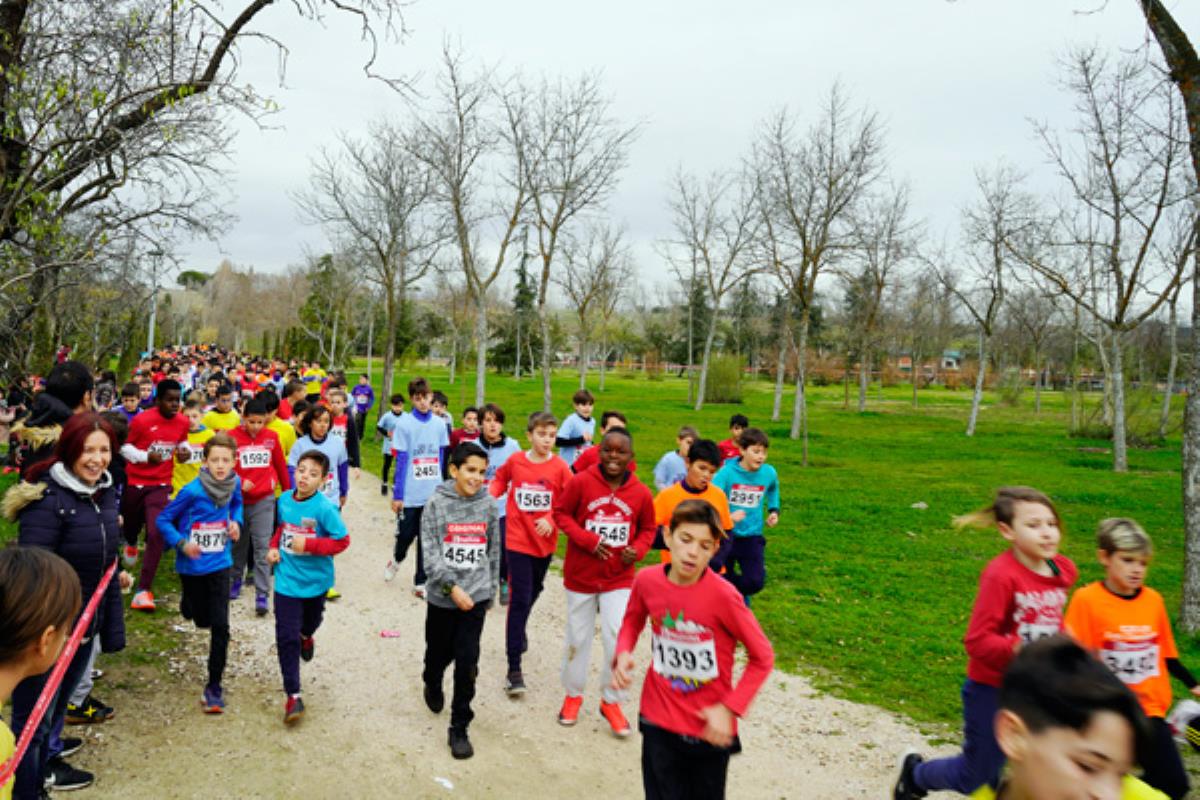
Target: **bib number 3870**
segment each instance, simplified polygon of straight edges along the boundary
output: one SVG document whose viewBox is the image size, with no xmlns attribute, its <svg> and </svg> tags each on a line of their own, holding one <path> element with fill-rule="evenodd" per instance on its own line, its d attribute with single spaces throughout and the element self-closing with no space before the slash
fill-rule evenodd
<svg viewBox="0 0 1200 800">
<path fill-rule="evenodd" d="M 716 679 L 718 675 L 714 640 L 710 633 L 692 633 L 663 630 L 652 637 L 653 666 L 655 671 L 667 679 L 682 679 L 700 682 L 706 682 Z"/>
</svg>

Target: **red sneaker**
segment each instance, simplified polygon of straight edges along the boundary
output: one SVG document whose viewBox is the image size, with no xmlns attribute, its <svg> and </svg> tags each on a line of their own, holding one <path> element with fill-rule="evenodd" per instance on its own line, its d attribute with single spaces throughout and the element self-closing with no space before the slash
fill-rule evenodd
<svg viewBox="0 0 1200 800">
<path fill-rule="evenodd" d="M 583 696 L 567 696 L 564 701 L 558 717 L 559 724 L 565 726 L 574 726 L 578 720 L 579 711 L 583 701 Z"/>
<path fill-rule="evenodd" d="M 136 593 L 131 602 L 131 609 L 136 610 L 150 612 L 154 612 L 156 608 L 153 594 L 147 590 L 143 590 Z"/>
<path fill-rule="evenodd" d="M 293 695 L 288 697 L 286 702 L 284 720 L 285 724 L 291 725 L 299 721 L 304 713 L 304 705 L 300 695 Z"/>
<path fill-rule="evenodd" d="M 613 735 L 623 739 L 629 737 L 632 733 L 632 729 L 623 713 L 619 704 L 615 703 L 608 703 L 602 701 L 600 707 L 600 713 L 607 720 L 611 727 Z"/>
</svg>

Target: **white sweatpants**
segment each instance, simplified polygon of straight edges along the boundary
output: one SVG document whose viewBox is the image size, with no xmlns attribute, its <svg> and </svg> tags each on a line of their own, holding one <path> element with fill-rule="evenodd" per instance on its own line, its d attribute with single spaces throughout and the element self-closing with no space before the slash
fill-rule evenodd
<svg viewBox="0 0 1200 800">
<path fill-rule="evenodd" d="M 568 696 L 582 696 L 586 687 L 591 658 L 596 616 L 599 611 L 601 638 L 603 643 L 604 655 L 601 677 L 601 696 L 606 703 L 623 702 L 626 693 L 611 689 L 611 667 L 615 652 L 617 638 L 631 591 L 630 589 L 619 589 L 597 594 L 578 593 L 567 590 L 567 616 L 565 644 L 561 677 L 564 688 Z"/>
</svg>

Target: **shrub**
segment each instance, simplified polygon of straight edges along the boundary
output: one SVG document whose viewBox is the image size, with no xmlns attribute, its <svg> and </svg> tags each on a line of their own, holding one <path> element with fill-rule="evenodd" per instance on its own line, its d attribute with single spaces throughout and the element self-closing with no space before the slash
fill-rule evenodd
<svg viewBox="0 0 1200 800">
<path fill-rule="evenodd" d="M 1003 375 L 997 388 L 1000 402 L 1007 406 L 1016 406 L 1019 402 L 1025 387 L 1025 382 L 1020 370 L 1015 368 L 1009 368 Z"/>
<path fill-rule="evenodd" d="M 705 397 L 706 401 L 714 403 L 742 403 L 742 391 L 741 378 L 742 364 L 741 359 L 735 356 L 713 356 L 710 361 L 706 385 Z"/>
</svg>

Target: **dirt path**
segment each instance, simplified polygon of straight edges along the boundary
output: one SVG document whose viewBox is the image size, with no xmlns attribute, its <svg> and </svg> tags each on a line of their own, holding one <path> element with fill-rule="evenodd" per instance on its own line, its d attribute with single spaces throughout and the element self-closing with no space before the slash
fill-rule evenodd
<svg viewBox="0 0 1200 800">
<path fill-rule="evenodd" d="M 491 610 L 485 629 L 472 737 L 477 756 L 463 763 L 452 760 L 445 743 L 448 710 L 435 718 L 421 700 L 424 603 L 411 595 L 411 559 L 393 583 L 384 583 L 381 572 L 392 547 L 393 518 L 374 478 L 365 474 L 356 484 L 345 513 L 354 543 L 337 560 L 338 585 L 345 597 L 329 605 L 313 661 L 301 667 L 307 716 L 294 730 L 281 724 L 283 699 L 274 648 L 273 617 L 254 618 L 249 595 L 236 604 L 226 685 L 228 708 L 225 716 L 207 717 L 197 709 L 208 637 L 180 619 L 178 650 L 163 654 L 173 665 L 172 675 L 126 691 L 116 690 L 113 677 L 96 692 L 120 710 L 117 719 L 87 731 L 88 745 L 72 761 L 97 773 L 96 787 L 81 795 L 125 798 L 246 797 L 363 798 L 393 796 L 409 798 L 640 797 L 640 740 L 614 740 L 596 712 L 595 672 L 580 722 L 573 730 L 560 727 L 554 719 L 562 698 L 558 675 L 565 607 L 560 578 L 552 576 L 532 618 L 524 672 L 531 691 L 519 702 L 503 695 L 503 609 Z M 802 679 L 776 672 L 764 687 L 742 729 L 745 752 L 732 760 L 728 785 L 730 798 L 881 798 L 889 795 L 895 754 L 907 745 L 926 746 L 917 729 L 885 711 L 819 695 Z M 400 629 L 401 639 L 381 639 L 380 629 Z M 635 719 L 636 699 L 629 700 L 625 713 Z M 177 598 L 168 598 L 168 613 L 174 614 Z M 599 640 L 593 656 L 598 670 Z"/>
</svg>

